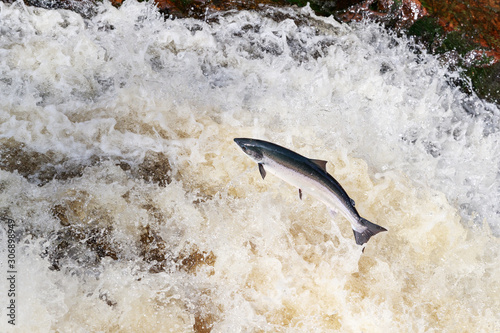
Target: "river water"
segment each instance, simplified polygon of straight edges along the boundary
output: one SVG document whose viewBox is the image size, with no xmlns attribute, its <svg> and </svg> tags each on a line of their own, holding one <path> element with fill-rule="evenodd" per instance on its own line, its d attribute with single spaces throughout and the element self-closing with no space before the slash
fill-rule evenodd
<svg viewBox="0 0 500 333">
<path fill-rule="evenodd" d="M 206 21 L 191 19 L 164 20 L 151 5 L 127 0 L 119 10 L 104 2 L 89 20 L 69 11 L 0 4 L 0 193 L 1 233 L 0 331 L 5 332 L 470 332 L 492 332 L 500 328 L 500 241 L 499 110 L 493 105 L 466 95 L 448 83 L 458 74 L 447 71 L 438 59 L 419 51 L 408 39 L 392 35 L 373 23 L 347 25 L 313 15 L 308 8 L 231 12 L 208 16 Z M 325 206 L 305 193 L 301 201 L 297 190 L 270 175 L 263 181 L 256 166 L 232 140 L 236 137 L 253 137 L 275 142 L 311 158 L 328 160 L 328 171 L 347 189 L 361 215 L 389 230 L 373 237 L 363 249 L 356 245 L 348 221 L 339 215 L 332 219 Z M 15 296 L 8 298 L 7 261 L 8 217 L 15 222 Z M 8 304 L 15 300 L 15 326 L 8 323 Z"/>
</svg>

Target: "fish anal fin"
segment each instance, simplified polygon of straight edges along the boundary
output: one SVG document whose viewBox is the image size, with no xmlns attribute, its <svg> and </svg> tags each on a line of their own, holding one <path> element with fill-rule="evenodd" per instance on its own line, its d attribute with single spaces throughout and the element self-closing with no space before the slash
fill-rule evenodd
<svg viewBox="0 0 500 333">
<path fill-rule="evenodd" d="M 312 162 L 322 169 L 322 170 L 326 172 L 327 171 L 326 168 L 327 161 L 323 160 L 313 159 L 311 159 L 311 163 Z"/>
<path fill-rule="evenodd" d="M 266 173 L 266 172 L 263 165 L 260 162 L 258 165 L 260 174 L 262 177 L 262 179 L 265 179 Z"/>
</svg>

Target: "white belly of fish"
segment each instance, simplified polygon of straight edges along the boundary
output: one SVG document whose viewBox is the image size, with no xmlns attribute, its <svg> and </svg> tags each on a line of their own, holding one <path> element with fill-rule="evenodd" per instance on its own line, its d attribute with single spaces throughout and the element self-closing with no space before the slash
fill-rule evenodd
<svg viewBox="0 0 500 333">
<path fill-rule="evenodd" d="M 366 228 L 358 223 L 357 217 L 355 217 L 338 196 L 327 187 L 305 174 L 298 172 L 290 168 L 280 164 L 275 161 L 265 157 L 262 163 L 266 171 L 271 173 L 288 183 L 315 197 L 322 202 L 332 211 L 341 213 L 351 224 L 353 229 L 362 233 Z"/>
</svg>

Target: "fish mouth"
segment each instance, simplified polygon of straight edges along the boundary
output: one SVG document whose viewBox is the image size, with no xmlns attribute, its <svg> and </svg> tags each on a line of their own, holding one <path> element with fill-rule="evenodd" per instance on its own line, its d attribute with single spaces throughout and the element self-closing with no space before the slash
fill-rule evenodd
<svg viewBox="0 0 500 333">
<path fill-rule="evenodd" d="M 243 151 L 247 153 L 247 149 L 252 147 L 254 146 L 252 143 L 253 140 L 252 139 L 244 138 L 234 138 L 235 143 L 238 144 Z"/>
<path fill-rule="evenodd" d="M 242 149 L 245 146 L 249 145 L 251 141 L 251 139 L 243 138 L 234 138 L 235 143 L 239 145 Z"/>
<path fill-rule="evenodd" d="M 240 138 L 235 138 L 234 141 L 242 149 L 245 154 L 249 154 L 247 152 L 247 147 L 248 139 Z"/>
<path fill-rule="evenodd" d="M 234 140 L 236 144 L 238 144 L 245 154 L 249 155 L 254 160 L 259 163 L 263 156 L 263 154 L 260 148 L 256 146 L 255 141 L 256 140 L 245 138 L 235 138 Z"/>
<path fill-rule="evenodd" d="M 250 148 L 251 144 L 250 146 L 251 139 L 241 138 L 234 138 L 235 143 L 247 154 L 249 154 L 249 152 L 248 148 Z"/>
</svg>

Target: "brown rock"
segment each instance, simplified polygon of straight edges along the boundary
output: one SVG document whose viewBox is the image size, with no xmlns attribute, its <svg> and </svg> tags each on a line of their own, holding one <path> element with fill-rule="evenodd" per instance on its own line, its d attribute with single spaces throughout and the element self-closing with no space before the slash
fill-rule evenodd
<svg viewBox="0 0 500 333">
<path fill-rule="evenodd" d="M 439 23 L 443 26 L 446 31 L 459 31 L 483 46 L 487 49 L 486 54 L 493 57 L 498 61 L 500 57 L 500 2 L 493 0 L 445 0 L 443 1 L 428 1 L 427 5 L 430 15 L 439 18 Z"/>
<path fill-rule="evenodd" d="M 350 6 L 345 13 L 339 16 L 344 22 L 359 21 L 364 18 L 369 18 L 384 22 L 391 22 L 394 27 L 398 29 L 410 27 L 418 18 L 428 15 L 427 11 L 418 0 L 402 0 L 400 3 L 393 0 L 366 0 L 351 7 Z"/>
</svg>

